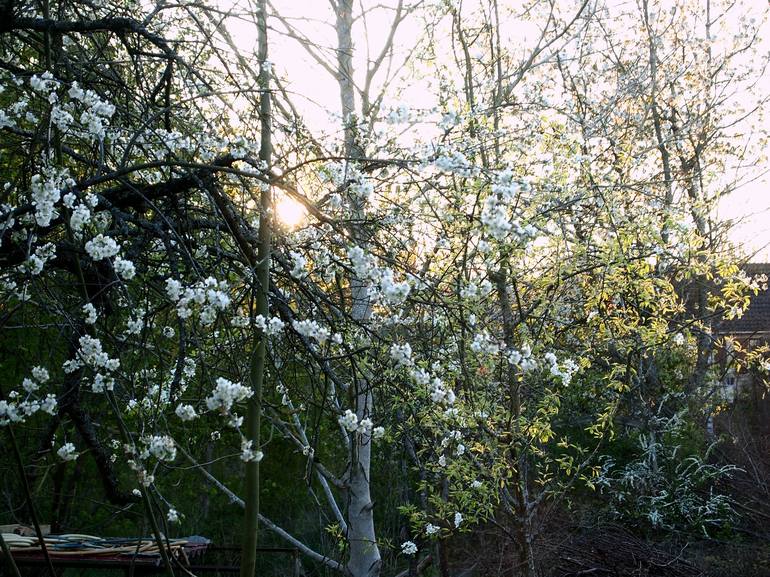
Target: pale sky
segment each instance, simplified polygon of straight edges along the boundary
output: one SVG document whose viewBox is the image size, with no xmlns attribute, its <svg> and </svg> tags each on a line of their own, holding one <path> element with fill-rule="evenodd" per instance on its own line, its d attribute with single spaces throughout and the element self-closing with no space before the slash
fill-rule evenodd
<svg viewBox="0 0 770 577">
<path fill-rule="evenodd" d="M 306 120 L 311 129 L 334 130 L 338 124 L 328 112 L 339 110 L 337 84 L 297 43 L 274 32 L 270 36 L 271 51 L 277 64 L 277 73 L 285 75 L 299 106 L 306 112 Z M 770 261 L 770 191 L 766 175 L 754 180 L 721 201 L 717 211 L 719 218 L 733 220 L 735 225 L 730 238 L 742 246 L 746 256 L 756 252 L 753 261 Z M 285 18 L 305 19 L 300 27 L 313 37 L 313 41 L 322 46 L 328 61 L 334 62 L 334 46 L 336 41 L 331 10 L 326 0 L 274 0 L 275 6 Z M 253 25 L 231 19 L 228 26 L 237 44 L 248 53 L 254 50 L 255 37 Z M 389 26 L 371 17 L 367 25 L 368 41 L 375 54 L 384 40 Z M 415 26 L 415 22 L 407 19 L 400 31 L 401 37 L 411 41 L 399 43 L 396 38 L 396 49 L 411 43 L 420 32 Z M 363 71 L 365 54 L 363 50 L 368 42 L 358 37 L 355 67 L 358 75 Z M 219 0 L 220 6 L 237 4 L 245 8 L 250 4 L 245 0 Z M 757 175 L 770 171 L 770 163 L 764 160 L 764 165 L 754 167 Z M 761 86 L 763 94 L 770 94 L 770 81 L 766 77 Z M 770 53 L 770 40 L 762 39 L 760 47 Z M 283 25 L 271 18 L 270 25 L 283 31 Z M 389 21 L 389 12 L 382 11 L 378 16 Z M 770 132 L 770 120 L 766 120 L 763 127 Z M 371 5 L 365 0 L 364 5 Z"/>
</svg>

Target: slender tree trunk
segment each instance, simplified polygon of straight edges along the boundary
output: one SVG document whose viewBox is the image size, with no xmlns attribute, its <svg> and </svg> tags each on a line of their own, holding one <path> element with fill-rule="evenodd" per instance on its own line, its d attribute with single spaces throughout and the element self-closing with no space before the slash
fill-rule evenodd
<svg viewBox="0 0 770 577">
<path fill-rule="evenodd" d="M 350 577 L 375 577 L 380 574 L 381 558 L 376 538 L 370 486 L 371 454 L 371 436 L 366 434 L 354 434 L 351 446 L 351 459 L 347 482 L 347 510 L 348 536 L 350 555 L 346 569 Z M 354 162 L 364 156 L 356 137 L 357 132 L 352 57 L 353 50 L 352 33 L 352 0 L 338 0 L 336 25 L 338 41 L 338 65 L 337 72 L 344 129 L 344 139 L 345 155 Z M 371 315 L 371 305 L 368 293 L 368 282 L 364 279 L 351 277 L 351 316 L 355 322 L 365 323 Z M 374 406 L 374 397 L 371 384 L 366 376 L 358 376 L 354 381 L 354 408 L 359 419 L 371 417 Z M 351 204 L 351 238 L 362 248 L 366 245 L 366 235 L 360 223 L 366 215 L 362 201 L 354 200 Z"/>
<path fill-rule="evenodd" d="M 267 62 L 268 53 L 266 13 L 267 0 L 259 0 L 257 13 L 259 75 L 261 136 L 260 159 L 270 175 L 271 149 L 271 127 L 270 68 Z M 258 542 L 259 508 L 259 458 L 246 462 L 245 520 L 242 550 L 241 577 L 254 577 Z M 268 297 L 271 242 L 271 188 L 263 185 L 260 198 L 260 214 L 255 288 L 256 314 L 268 319 L 269 313 Z M 247 441 L 251 441 L 253 451 L 259 451 L 261 442 L 260 436 L 262 393 L 264 379 L 267 335 L 261 332 L 254 334 L 249 379 L 254 394 L 249 401 L 246 422 Z"/>
<path fill-rule="evenodd" d="M 513 495 L 515 501 L 514 512 L 516 544 L 518 548 L 521 571 L 527 577 L 537 577 L 537 571 L 532 543 L 532 512 L 528 486 L 528 468 L 527 455 L 521 447 L 517 446 L 518 438 L 520 434 L 521 400 L 521 383 L 518 375 L 513 367 L 507 366 L 507 377 L 510 394 L 512 432 L 513 436 L 510 446 L 510 459 L 512 475 Z M 515 334 L 513 312 L 508 291 L 508 271 L 504 264 L 500 270 L 490 275 L 490 279 L 494 282 L 503 323 L 504 340 L 508 350 L 515 347 Z"/>
</svg>

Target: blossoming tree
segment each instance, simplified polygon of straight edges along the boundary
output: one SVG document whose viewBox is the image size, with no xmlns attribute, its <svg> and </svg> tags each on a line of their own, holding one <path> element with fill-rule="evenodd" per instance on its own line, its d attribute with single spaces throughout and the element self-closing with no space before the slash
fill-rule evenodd
<svg viewBox="0 0 770 577">
<path fill-rule="evenodd" d="M 245 510 L 242 573 L 253 575 L 258 525 L 266 527 L 324 569 L 358 577 L 378 576 L 406 559 L 412 576 L 432 558 L 448 576 L 448 538 L 482 521 L 495 522 L 515 544 L 522 574 L 539 574 L 534 549 L 541 520 L 577 482 L 593 487 L 600 475 L 599 451 L 623 420 L 645 419 L 648 400 L 669 391 L 700 395 L 708 383 L 709 317 L 725 309 L 741 310 L 758 282 L 741 276 L 721 250 L 718 227 L 711 219 L 714 199 L 737 184 L 718 175 L 724 167 L 745 164 L 752 146 L 734 146 L 739 117 L 718 117 L 752 81 L 743 55 L 755 47 L 756 22 L 741 21 L 719 54 L 709 41 L 728 4 L 712 2 L 703 21 L 693 3 L 679 1 L 670 13 L 647 1 L 635 13 L 602 2 L 532 2 L 516 10 L 492 0 L 477 3 L 400 1 L 357 8 L 351 0 L 336 0 L 322 11 L 333 32 L 320 34 L 281 3 L 237 6 L 102 4 L 69 0 L 35 8 L 8 2 L 8 20 L 0 24 L 3 205 L 0 214 L 1 326 L 7 380 L 0 386 L 0 425 L 8 431 L 30 515 L 39 526 L 28 465 L 58 460 L 62 479 L 70 463 L 91 459 L 107 500 L 119 507 L 144 506 L 143 517 L 161 546 L 169 524 L 185 521 L 185 506 L 175 500 L 172 479 L 179 470 L 217 488 Z M 302 459 L 296 486 L 311 493 L 337 548 L 276 523 L 260 509 L 260 461 L 275 459 L 276 438 Z M 285 47 L 297 46 L 337 91 L 328 122 L 319 128 L 292 87 L 298 55 Z M 390 481 L 399 494 L 398 531 L 380 532 L 375 493 Z M 217 475 L 205 461 L 242 461 L 247 483 Z M 234 33 L 235 25 L 257 32 L 256 56 Z M 691 377 L 663 367 L 670 352 Z M 699 62 L 700 45 L 685 39 L 701 33 L 709 58 Z M 21 447 L 13 431 L 29 431 L 31 442 Z M 715 281 L 692 292 L 691 279 Z M 412 107 L 401 101 L 420 93 L 422 101 Z M 27 345 L 10 356 L 21 333 Z M 202 439 L 218 459 L 202 453 Z"/>
</svg>

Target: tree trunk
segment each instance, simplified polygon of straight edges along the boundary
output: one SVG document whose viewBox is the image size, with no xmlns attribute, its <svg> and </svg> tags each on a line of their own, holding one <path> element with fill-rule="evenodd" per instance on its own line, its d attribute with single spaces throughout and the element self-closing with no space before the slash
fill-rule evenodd
<svg viewBox="0 0 770 577">
<path fill-rule="evenodd" d="M 269 176 L 271 157 L 271 127 L 270 68 L 266 65 L 268 56 L 266 13 L 267 0 L 259 0 L 257 13 L 259 74 L 261 138 L 260 157 Z M 259 457 L 246 461 L 245 521 L 242 550 L 241 577 L 254 577 L 255 571 L 258 540 L 259 512 Z M 257 282 L 255 287 L 256 315 L 269 318 L 269 305 L 268 301 L 271 245 L 271 188 L 263 185 L 260 197 L 260 213 L 257 261 L 255 265 Z M 246 422 L 246 435 L 253 452 L 259 452 L 261 441 L 260 437 L 262 393 L 265 369 L 267 335 L 261 331 L 254 333 L 249 379 L 254 394 L 249 401 Z"/>
<path fill-rule="evenodd" d="M 380 574 L 381 558 L 376 537 L 370 487 L 371 449 L 371 437 L 367 434 L 353 434 L 347 493 L 348 500 L 347 509 L 348 536 L 350 555 L 346 569 L 350 577 L 375 577 Z M 352 0 L 338 0 L 337 5 L 336 23 L 338 43 L 337 75 L 344 128 L 344 147 L 346 157 L 354 162 L 364 156 L 356 138 L 355 88 L 353 81 Z M 351 318 L 358 323 L 366 323 L 371 315 L 371 306 L 366 279 L 351 277 Z M 354 409 L 359 419 L 371 417 L 374 406 L 374 397 L 370 381 L 364 376 L 354 379 Z M 366 246 L 366 234 L 360 225 L 352 224 L 351 229 L 351 239 L 361 247 Z M 352 219 L 354 223 L 363 221 L 365 207 L 361 201 L 351 201 Z"/>
</svg>

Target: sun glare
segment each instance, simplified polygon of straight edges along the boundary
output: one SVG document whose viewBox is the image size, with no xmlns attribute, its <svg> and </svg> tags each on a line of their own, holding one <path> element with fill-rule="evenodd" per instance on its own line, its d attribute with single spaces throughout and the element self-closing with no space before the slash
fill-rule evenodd
<svg viewBox="0 0 770 577">
<path fill-rule="evenodd" d="M 285 197 L 280 200 L 276 206 L 276 213 L 278 220 L 290 229 L 294 229 L 300 225 L 307 215 L 307 210 L 301 203 L 289 197 Z"/>
</svg>

